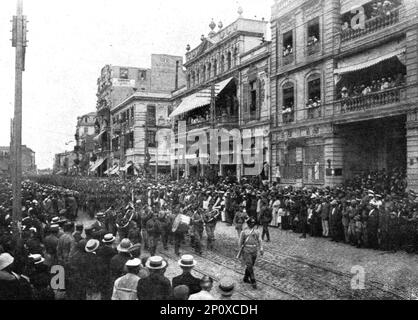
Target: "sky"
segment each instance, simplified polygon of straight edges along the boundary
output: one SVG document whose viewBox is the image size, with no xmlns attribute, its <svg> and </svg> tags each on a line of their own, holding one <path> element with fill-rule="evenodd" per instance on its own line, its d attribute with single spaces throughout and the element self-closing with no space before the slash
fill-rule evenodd
<svg viewBox="0 0 418 320">
<path fill-rule="evenodd" d="M 201 35 L 210 32 L 209 25 L 212 17 L 217 24 L 221 20 L 225 28 L 237 18 L 239 5 L 244 9 L 243 17 L 270 20 L 272 0 L 209 0 L 151 0 L 24 0 L 24 14 L 28 19 L 28 46 L 26 52 L 26 70 L 23 75 L 23 122 L 22 143 L 36 151 L 36 163 L 39 169 L 52 168 L 54 154 L 73 149 L 77 117 L 95 110 L 96 103 L 97 81 L 102 67 L 107 64 L 149 68 L 152 53 L 184 55 L 187 43 L 193 48 L 199 44 Z M 13 116 L 14 104 L 14 79 L 15 51 L 11 44 L 11 20 L 16 11 L 16 0 L 0 0 L 0 146 L 10 145 L 10 120 Z"/>
</svg>

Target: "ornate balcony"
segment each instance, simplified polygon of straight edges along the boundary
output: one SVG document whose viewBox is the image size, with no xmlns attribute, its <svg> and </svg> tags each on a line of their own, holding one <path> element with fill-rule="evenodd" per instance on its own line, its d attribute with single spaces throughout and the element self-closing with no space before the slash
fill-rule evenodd
<svg viewBox="0 0 418 320">
<path fill-rule="evenodd" d="M 349 41 L 362 36 L 375 32 L 379 30 L 395 24 L 399 22 L 399 15 L 400 8 L 396 8 L 387 15 L 378 16 L 370 19 L 366 21 L 364 29 L 349 29 L 341 31 L 341 41 L 344 42 Z"/>
<path fill-rule="evenodd" d="M 336 106 L 337 110 L 336 111 L 340 113 L 347 113 L 351 112 L 362 111 L 386 105 L 399 102 L 405 97 L 405 91 L 404 87 L 398 87 L 382 91 L 368 94 L 363 96 L 353 97 L 337 101 Z"/>
</svg>

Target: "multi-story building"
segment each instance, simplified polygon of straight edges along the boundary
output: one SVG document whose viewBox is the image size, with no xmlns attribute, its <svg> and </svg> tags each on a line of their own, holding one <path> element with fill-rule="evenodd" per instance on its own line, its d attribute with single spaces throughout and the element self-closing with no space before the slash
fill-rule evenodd
<svg viewBox="0 0 418 320">
<path fill-rule="evenodd" d="M 37 169 L 35 159 L 35 152 L 31 149 L 26 146 L 27 145 L 22 145 L 22 174 L 36 174 Z M 10 147 L 4 147 L 0 146 L 0 174 L 8 174 L 10 169 L 10 164 L 11 158 L 10 151 Z"/>
<path fill-rule="evenodd" d="M 397 168 L 407 171 L 408 187 L 418 190 L 418 112 L 416 108 L 418 91 L 418 36 L 417 3 L 413 0 L 372 1 L 368 0 L 276 0 L 272 10 L 272 51 L 271 60 L 272 134 L 273 176 L 279 178 L 281 183 L 307 186 L 316 185 L 337 185 L 360 174 L 383 169 L 387 171 Z"/>
<path fill-rule="evenodd" d="M 135 174 L 135 170 L 141 172 L 145 169 L 154 171 L 158 164 L 158 172 L 169 172 L 170 168 L 168 149 L 169 143 L 169 133 L 171 126 L 169 119 L 170 93 L 153 93 L 137 92 L 111 110 L 112 143 L 111 166 L 105 174 L 110 175 L 115 174 L 121 171 L 129 175 Z M 161 142 L 165 140 L 165 144 Z"/>
<path fill-rule="evenodd" d="M 78 156 L 76 152 L 74 151 L 66 151 L 66 152 L 55 154 L 53 166 L 53 172 L 54 174 L 65 175 L 73 175 L 77 174 L 77 162 Z"/>
<path fill-rule="evenodd" d="M 95 126 L 96 135 L 95 139 L 96 143 L 95 153 L 93 157 L 94 163 L 90 170 L 100 175 L 112 168 L 113 160 L 112 149 L 113 151 L 112 141 L 115 137 L 112 127 L 113 110 L 120 110 L 120 104 L 136 93 L 149 93 L 164 94 L 169 93 L 177 87 L 185 84 L 185 79 L 182 67 L 182 57 L 162 54 L 153 54 L 151 57 L 151 69 L 143 68 L 123 67 L 107 65 L 103 68 L 98 83 L 98 93 L 97 112 Z"/>
<path fill-rule="evenodd" d="M 90 161 L 93 155 L 95 148 L 95 144 L 94 137 L 96 136 L 95 131 L 96 112 L 92 112 L 77 118 L 76 134 L 75 135 L 76 145 L 74 150 L 78 156 L 78 166 L 80 174 L 87 174 L 90 166 Z"/>
<path fill-rule="evenodd" d="M 225 142 L 229 147 L 229 152 L 219 147 L 222 143 L 213 143 L 219 148 L 215 151 L 210 140 L 216 141 L 215 137 L 207 137 L 210 131 L 226 129 L 229 133 L 240 128 L 240 124 L 250 125 L 252 121 L 257 125 L 262 114 L 268 117 L 267 97 L 265 89 L 268 72 L 267 60 L 268 44 L 265 40 L 267 22 L 263 20 L 252 20 L 239 17 L 236 21 L 224 28 L 221 22 L 218 26 L 219 30 L 215 32 L 216 25 L 213 21 L 210 25 L 211 31 L 207 37 L 202 36 L 200 44 L 192 50 L 187 46 L 186 60 L 185 64 L 187 80 L 187 89 L 173 93 L 173 112 L 170 116 L 173 121 L 173 128 L 176 136 L 173 145 L 171 164 L 174 171 L 186 177 L 210 175 L 235 176 L 241 176 L 243 168 L 234 157 L 234 139 Z M 226 161 L 220 161 L 216 164 L 209 160 L 214 152 L 219 158 L 226 155 Z M 206 150 L 195 150 L 189 149 L 199 140 L 200 145 L 207 145 Z M 245 72 L 245 86 L 241 80 L 241 71 Z M 254 91 L 248 90 L 250 85 L 255 86 Z M 249 98 L 252 93 L 254 97 L 254 101 Z M 241 109 L 244 100 L 246 108 Z M 242 91 L 246 92 L 244 99 Z"/>
</svg>

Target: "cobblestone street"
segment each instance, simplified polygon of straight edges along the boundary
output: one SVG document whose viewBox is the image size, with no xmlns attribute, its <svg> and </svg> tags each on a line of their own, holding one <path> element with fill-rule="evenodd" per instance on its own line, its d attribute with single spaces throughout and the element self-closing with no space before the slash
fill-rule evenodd
<svg viewBox="0 0 418 320">
<path fill-rule="evenodd" d="M 198 261 L 197 271 L 199 276 L 203 273 L 210 275 L 217 280 L 224 275 L 232 276 L 238 284 L 236 299 L 407 299 L 413 299 L 414 288 L 418 288 L 418 257 L 401 252 L 392 253 L 356 248 L 345 244 L 332 242 L 326 239 L 318 238 L 299 239 L 299 235 L 292 232 L 271 228 L 271 243 L 264 243 L 265 253 L 263 257 L 259 257 L 256 266 L 256 276 L 259 282 L 258 290 L 253 290 L 249 285 L 242 283 L 243 269 L 242 264 L 234 258 L 237 252 L 237 242 L 235 229 L 223 223 L 217 223 L 217 241 L 214 252 L 204 251 L 203 257 L 195 256 Z M 355 274 L 353 267 L 365 268 L 365 290 L 351 290 L 351 282 Z M 175 258 L 170 247 L 170 253 L 162 251 L 171 263 L 167 272 L 169 277 L 179 272 Z M 194 253 L 190 247 L 187 247 L 182 252 Z"/>
</svg>

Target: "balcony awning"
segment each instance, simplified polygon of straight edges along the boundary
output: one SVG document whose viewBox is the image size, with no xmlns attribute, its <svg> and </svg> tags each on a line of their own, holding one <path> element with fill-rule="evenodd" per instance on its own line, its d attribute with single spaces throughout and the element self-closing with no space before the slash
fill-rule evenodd
<svg viewBox="0 0 418 320">
<path fill-rule="evenodd" d="M 92 172 L 96 170 L 98 169 L 96 168 L 99 168 L 107 158 L 102 158 L 98 159 L 90 168 L 91 173 Z"/>
<path fill-rule="evenodd" d="M 185 97 L 178 107 L 171 113 L 170 118 L 186 113 L 195 109 L 201 107 L 211 104 L 211 88 L 209 87 L 204 89 L 189 96 Z M 215 85 L 215 96 L 218 96 L 233 79 L 232 77 L 216 84 Z"/>
<path fill-rule="evenodd" d="M 102 136 L 106 131 L 104 131 L 106 130 L 102 131 L 95 137 L 92 139 L 96 142 L 100 142 L 99 141 Z"/>
<path fill-rule="evenodd" d="M 362 6 L 367 3 L 371 1 L 369 0 L 345 0 L 341 1 L 341 14 L 344 14 L 351 11 L 352 10 L 358 9 L 361 5 Z"/>
<path fill-rule="evenodd" d="M 340 75 L 346 73 L 352 72 L 367 68 L 389 59 L 397 56 L 402 63 L 404 63 L 404 56 L 406 49 L 406 45 L 404 40 L 400 41 L 391 42 L 382 46 L 368 50 L 357 55 L 348 57 L 341 60 L 337 63 L 337 69 L 334 70 L 334 73 Z"/>
<path fill-rule="evenodd" d="M 117 166 L 113 168 L 109 173 L 109 175 L 112 175 L 117 174 L 120 168 L 121 167 Z"/>
<path fill-rule="evenodd" d="M 113 171 L 115 171 L 118 167 L 118 165 L 113 166 L 115 167 L 110 168 L 104 172 L 104 174 L 109 175 L 111 175 Z"/>
</svg>

